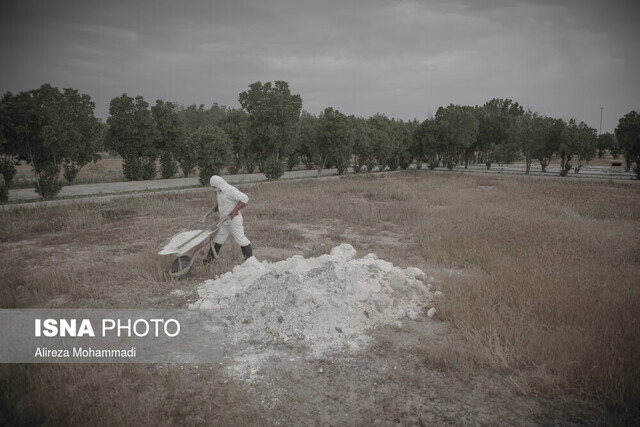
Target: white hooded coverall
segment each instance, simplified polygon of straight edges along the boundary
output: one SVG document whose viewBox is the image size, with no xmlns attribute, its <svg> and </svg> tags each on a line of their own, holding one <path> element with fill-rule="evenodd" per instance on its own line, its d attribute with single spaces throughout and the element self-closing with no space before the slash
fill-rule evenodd
<svg viewBox="0 0 640 427">
<path fill-rule="evenodd" d="M 230 214 L 234 209 L 238 202 L 248 203 L 249 197 L 233 186 L 229 184 L 221 177 L 217 176 L 213 176 L 210 180 L 210 184 L 216 190 L 217 196 L 217 201 L 219 213 L 221 218 Z M 241 248 L 250 244 L 244 233 L 242 212 L 239 212 L 234 218 L 224 221 L 214 239 L 214 243 L 223 244 L 231 233 L 232 235 Z"/>
</svg>

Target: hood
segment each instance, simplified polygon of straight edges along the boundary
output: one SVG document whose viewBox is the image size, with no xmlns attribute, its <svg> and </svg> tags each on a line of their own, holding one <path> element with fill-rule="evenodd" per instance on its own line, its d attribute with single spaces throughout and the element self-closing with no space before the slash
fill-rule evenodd
<svg viewBox="0 0 640 427">
<path fill-rule="evenodd" d="M 228 184 L 222 177 L 215 175 L 210 178 L 210 184 L 211 186 L 216 188 L 219 190 L 224 190 Z"/>
</svg>

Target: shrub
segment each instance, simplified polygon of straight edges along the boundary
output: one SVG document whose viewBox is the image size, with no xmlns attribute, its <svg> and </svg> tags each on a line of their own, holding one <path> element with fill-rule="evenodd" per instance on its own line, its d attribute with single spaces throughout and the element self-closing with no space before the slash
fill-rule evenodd
<svg viewBox="0 0 640 427">
<path fill-rule="evenodd" d="M 392 157 L 388 159 L 386 163 L 386 166 L 388 166 L 389 170 L 393 171 L 395 170 L 399 167 L 399 163 L 398 158 L 394 157 Z"/>
<path fill-rule="evenodd" d="M 456 162 L 452 159 L 447 159 L 446 164 L 446 166 L 450 171 L 453 170 L 456 165 Z"/>
<path fill-rule="evenodd" d="M 272 158 L 268 158 L 264 163 L 264 173 L 268 180 L 270 181 L 279 179 L 284 173 L 284 165 L 278 160 Z"/>
<path fill-rule="evenodd" d="M 177 161 L 179 164 L 183 174 L 185 178 L 189 176 L 193 171 L 196 165 L 196 163 L 194 159 L 190 157 L 185 157 Z"/>
<path fill-rule="evenodd" d="M 287 169 L 288 171 L 292 171 L 299 163 L 299 158 L 297 154 L 291 154 L 287 159 Z"/>
<path fill-rule="evenodd" d="M 50 167 L 40 172 L 37 177 L 36 184 L 36 192 L 44 199 L 50 199 L 55 197 L 60 191 L 62 187 L 59 178 L 59 172 L 57 169 Z"/>
<path fill-rule="evenodd" d="M 257 166 L 257 161 L 255 157 L 254 156 L 250 156 L 244 161 L 246 161 L 245 166 L 246 173 L 250 174 L 254 172 L 258 165 Z"/>
<path fill-rule="evenodd" d="M 407 170 L 411 166 L 412 162 L 413 159 L 411 159 L 405 156 L 404 156 L 400 158 L 399 165 L 401 169 Z"/>
<path fill-rule="evenodd" d="M 139 180 L 142 175 L 142 170 L 143 168 L 141 160 L 137 157 L 125 157 L 123 160 L 123 174 L 127 180 Z"/>
<path fill-rule="evenodd" d="M 151 180 L 155 178 L 157 171 L 155 158 L 148 158 L 143 161 L 142 166 L 142 179 L 145 180 Z"/>
<path fill-rule="evenodd" d="M 173 177 L 178 171 L 178 166 L 171 153 L 165 152 L 160 156 L 161 173 L 162 179 L 168 179 Z"/>
</svg>

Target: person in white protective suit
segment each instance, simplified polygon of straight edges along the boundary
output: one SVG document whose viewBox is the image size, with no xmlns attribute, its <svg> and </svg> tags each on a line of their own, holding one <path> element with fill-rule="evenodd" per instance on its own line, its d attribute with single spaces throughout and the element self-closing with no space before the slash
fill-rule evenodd
<svg viewBox="0 0 640 427">
<path fill-rule="evenodd" d="M 249 200 L 248 196 L 233 186 L 229 184 L 220 176 L 215 175 L 210 178 L 210 184 L 216 192 L 218 201 L 211 212 L 219 212 L 220 219 L 230 215 L 230 219 L 224 221 L 213 240 L 215 253 L 210 249 L 208 255 L 203 262 L 208 263 L 217 257 L 222 245 L 231 234 L 241 248 L 245 260 L 253 256 L 252 252 L 251 243 L 246 237 L 244 233 L 243 218 L 240 210 L 246 206 Z"/>
</svg>

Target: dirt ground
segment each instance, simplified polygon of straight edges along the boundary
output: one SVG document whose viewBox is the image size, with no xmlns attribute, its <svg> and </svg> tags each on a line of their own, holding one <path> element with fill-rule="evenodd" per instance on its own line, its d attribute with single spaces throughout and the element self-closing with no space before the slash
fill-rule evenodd
<svg viewBox="0 0 640 427">
<path fill-rule="evenodd" d="M 428 349 L 446 348 L 455 337 L 446 322 L 423 315 L 419 319 L 404 321 L 402 327 L 390 326 L 371 331 L 374 340 L 371 346 L 356 354 L 336 354 L 320 359 L 315 359 L 305 347 L 257 343 L 240 349 L 227 345 L 223 364 L 215 369 L 213 377 L 200 376 L 203 367 L 185 365 L 177 393 L 194 397 L 191 406 L 169 399 L 172 383 L 157 382 L 153 378 L 167 366 L 147 366 L 148 382 L 135 385 L 165 407 L 185 405 L 171 421 L 191 425 L 207 425 L 211 423 L 200 412 L 208 399 L 204 382 L 235 386 L 245 401 L 230 403 L 244 406 L 259 417 L 247 423 L 265 425 L 579 425 L 593 423 L 593 415 L 584 405 L 584 419 L 580 415 L 584 404 L 567 400 L 550 401 L 521 392 L 517 379 L 479 369 L 463 374 L 443 371 L 432 365 L 424 355 Z M 90 262 L 99 270 L 116 261 L 121 268 L 134 267 L 135 255 L 153 248 L 160 235 L 151 237 L 149 242 L 138 242 L 125 238 L 104 246 L 100 234 L 102 230 L 80 242 L 69 242 L 55 232 L 41 234 L 31 240 L 0 243 L 0 247 L 10 256 L 38 259 L 43 269 L 63 263 L 71 270 L 82 270 Z M 359 257 L 370 251 L 384 256 L 385 251 L 408 251 L 407 263 L 418 262 L 403 245 L 403 236 L 390 226 L 383 231 L 349 229 L 339 237 L 334 234 L 331 224 L 290 224 L 279 231 L 293 230 L 303 237 L 298 245 L 255 246 L 254 253 L 259 260 L 277 261 L 295 254 L 309 255 L 340 241 L 347 241 L 359 249 Z M 168 280 L 140 291 L 126 283 L 85 298 L 102 298 L 107 304 L 122 307 L 154 306 L 159 307 L 184 307 L 198 298 L 196 291 L 198 281 L 211 275 L 205 268 L 197 265 L 194 280 L 176 282 Z M 63 290 L 40 306 L 51 307 L 68 306 L 70 291 Z M 143 219 L 123 216 L 119 221 L 120 233 L 135 228 Z M 30 410 L 28 393 L 22 399 L 19 408 L 11 410 L 27 418 Z M 446 275 L 456 272 L 425 272 L 446 283 Z M 105 423 L 110 424 L 109 402 L 101 402 L 105 407 Z M 230 247 L 221 256 L 237 256 L 238 248 Z M 164 259 L 154 261 L 164 269 Z M 242 361 L 242 371 L 234 368 Z"/>
<path fill-rule="evenodd" d="M 270 423 L 286 425 L 310 424 L 335 425 L 529 425 L 546 424 L 550 419 L 534 400 L 518 395 L 504 379 L 480 373 L 464 381 L 433 369 L 421 358 L 421 347 L 427 345 L 439 345 L 439 341 L 446 340 L 446 326 L 429 320 L 422 319 L 405 323 L 402 329 L 390 327 L 375 331 L 376 344 L 355 356 L 339 355 L 319 360 L 307 357 L 303 351 L 290 348 L 272 348 L 269 358 L 256 361 L 255 366 L 240 383 L 252 389 L 255 396 L 255 404 L 263 409 Z M 247 349 L 233 349 L 233 353 L 247 355 Z"/>
<path fill-rule="evenodd" d="M 226 343 L 224 360 L 218 366 L 146 366 L 135 368 L 135 379 L 127 378 L 128 373 L 109 379 L 131 389 L 155 403 L 150 407 L 169 412 L 152 418 L 154 424 L 212 425 L 208 413 L 220 406 L 248 413 L 246 420 L 228 424 L 273 425 L 613 425 L 620 422 L 596 411 L 577 397 L 563 393 L 537 394 L 515 373 L 498 372 L 461 360 L 462 369 L 446 369 L 432 356 L 457 357 L 451 350 L 463 345 L 453 326 L 436 316 L 430 318 L 424 312 L 419 318 L 370 331 L 373 344 L 357 353 L 333 353 L 317 359 L 305 345 L 254 342 L 239 347 Z M 100 221 L 79 233 L 53 217 L 26 238 L 0 241 L 0 251 L 5 262 L 1 290 L 7 307 L 13 297 L 20 307 L 183 308 L 198 300 L 197 285 L 221 272 L 197 262 L 192 278 L 173 282 L 166 273 L 170 264 L 168 257 L 157 256 L 158 245 L 175 231 L 183 217 L 155 212 L 156 206 L 148 207 L 145 214 L 123 203 L 124 207 L 98 209 Z M 279 261 L 297 254 L 307 257 L 323 254 L 344 241 L 356 247 L 359 258 L 372 251 L 384 260 L 393 255 L 407 266 L 421 267 L 429 264 L 408 247 L 402 231 L 392 223 L 377 224 L 376 228 L 339 227 L 330 221 L 320 223 L 268 221 L 266 234 L 284 237 L 254 242 L 254 254 L 258 260 Z M 47 409 L 40 418 L 32 416 L 44 405 L 27 386 L 13 401 L 6 387 L 15 368 L 4 365 L 0 371 L 0 424 L 47 424 Z M 104 393 L 101 378 L 110 372 L 100 368 L 78 406 L 99 407 L 102 424 L 118 424 L 117 410 L 136 412 L 138 401 L 111 401 L 94 398 Z M 448 279 L 474 272 L 453 269 L 423 270 L 445 297 Z M 221 256 L 227 267 L 242 262 L 239 248 L 233 243 L 225 246 Z M 203 209 L 203 198 L 195 193 L 178 203 Z M 49 393 L 62 400 L 68 384 L 61 382 L 49 386 Z M 370 201 L 354 194 L 352 201 L 366 207 Z M 179 369 L 176 378 L 165 380 L 167 370 Z M 105 276 L 105 284 L 93 285 L 93 278 Z M 82 380 L 71 377 L 71 388 Z M 72 364 L 68 372 L 83 369 Z M 211 396 L 211 388 L 218 390 L 217 398 Z M 43 282 L 30 283 L 34 277 Z"/>
</svg>

